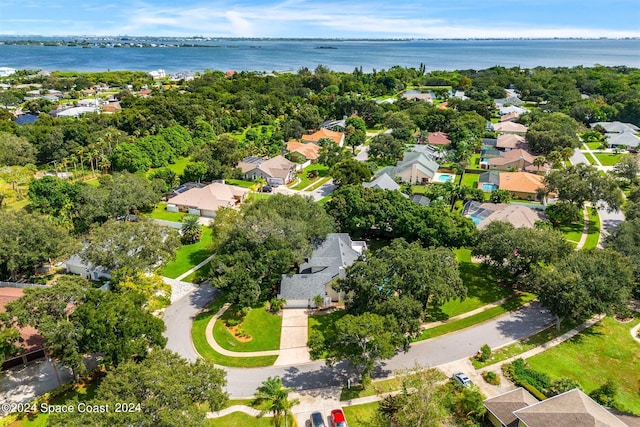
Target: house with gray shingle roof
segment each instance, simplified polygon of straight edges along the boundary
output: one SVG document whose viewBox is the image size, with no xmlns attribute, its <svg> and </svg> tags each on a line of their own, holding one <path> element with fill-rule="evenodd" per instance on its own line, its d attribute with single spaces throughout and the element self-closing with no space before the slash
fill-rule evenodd
<svg viewBox="0 0 640 427">
<path fill-rule="evenodd" d="M 392 177 L 385 173 L 383 173 L 375 178 L 372 182 L 364 182 L 363 185 L 366 188 L 377 188 L 385 190 L 400 190 L 400 185 L 394 181 Z"/>
<path fill-rule="evenodd" d="M 590 124 L 591 128 L 594 128 L 598 126 L 602 127 L 606 132 L 605 137 L 609 148 L 616 148 L 620 147 L 627 148 L 637 148 L 640 144 L 640 139 L 636 134 L 640 132 L 640 128 L 632 123 L 627 123 L 616 121 L 611 122 L 598 122 Z"/>
<path fill-rule="evenodd" d="M 345 233 L 330 233 L 320 246 L 315 249 L 308 261 L 300 265 L 298 274 L 288 274 L 282 275 L 278 297 L 287 300 L 285 308 L 296 308 L 315 307 L 314 298 L 318 295 L 323 296 L 325 305 L 330 305 L 332 301 L 342 301 L 343 295 L 333 289 L 332 284 L 335 280 L 344 276 L 345 268 L 349 266 L 362 255 L 363 251 L 367 249 L 366 242 L 362 241 L 352 241 L 349 235 Z"/>
<path fill-rule="evenodd" d="M 421 184 L 431 182 L 439 167 L 438 163 L 428 154 L 413 152 L 405 152 L 403 159 L 394 166 L 389 166 L 382 169 L 375 176 L 379 176 L 386 173 L 393 178 L 399 178 L 401 182 L 416 184 Z"/>
</svg>

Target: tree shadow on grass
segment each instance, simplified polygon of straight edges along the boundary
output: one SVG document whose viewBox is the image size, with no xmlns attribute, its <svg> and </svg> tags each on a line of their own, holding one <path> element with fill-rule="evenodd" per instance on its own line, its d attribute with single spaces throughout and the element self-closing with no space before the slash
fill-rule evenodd
<svg viewBox="0 0 640 427">
<path fill-rule="evenodd" d="M 211 255 L 211 252 L 206 249 L 202 249 L 198 250 L 189 254 L 188 257 L 189 263 L 195 266 L 206 259 L 207 257 Z"/>
</svg>

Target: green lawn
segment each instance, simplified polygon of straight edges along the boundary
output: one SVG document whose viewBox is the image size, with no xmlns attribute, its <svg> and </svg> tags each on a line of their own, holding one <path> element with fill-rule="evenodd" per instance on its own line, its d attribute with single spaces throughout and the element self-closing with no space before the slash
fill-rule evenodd
<svg viewBox="0 0 640 427">
<path fill-rule="evenodd" d="M 332 178 L 327 176 L 319 179 L 312 184 L 308 189 L 307 191 L 313 191 L 319 188 L 326 183 Z"/>
<path fill-rule="evenodd" d="M 467 297 L 463 302 L 458 299 L 448 301 L 439 308 L 432 308 L 428 310 L 428 318 L 432 321 L 441 321 L 476 309 L 499 300 L 512 294 L 512 290 L 501 286 L 498 282 L 498 278 L 490 268 L 481 264 L 476 264 L 471 262 L 471 251 L 468 249 L 459 249 L 454 251 L 458 260 L 461 279 L 467 288 Z"/>
<path fill-rule="evenodd" d="M 589 142 L 587 143 L 583 143 L 591 150 L 596 150 L 600 149 L 601 143 L 602 142 Z"/>
<path fill-rule="evenodd" d="M 477 188 L 479 179 L 479 174 L 465 173 L 462 180 L 462 185 L 465 186 L 472 188 Z"/>
<path fill-rule="evenodd" d="M 258 185 L 257 183 L 253 181 L 249 181 L 233 179 L 226 179 L 225 182 L 226 184 L 233 185 L 245 188 L 253 189 L 257 189 Z"/>
<path fill-rule="evenodd" d="M 151 218 L 162 220 L 177 222 L 181 222 L 184 217 L 188 214 L 184 212 L 171 212 L 166 210 L 167 204 L 160 202 L 152 212 L 145 215 Z"/>
<path fill-rule="evenodd" d="M 352 427 L 365 427 L 371 425 L 371 421 L 375 415 L 379 406 L 379 402 L 371 402 L 373 403 L 344 407 L 342 408 L 349 426 Z"/>
<path fill-rule="evenodd" d="M 347 401 L 353 399 L 370 396 L 393 391 L 400 390 L 402 387 L 402 378 L 399 377 L 389 378 L 390 379 L 371 381 L 365 388 L 361 385 L 354 385 L 350 388 L 343 386 L 340 397 L 340 401 Z"/>
<path fill-rule="evenodd" d="M 295 175 L 300 179 L 299 183 L 292 188 L 297 190 L 301 190 L 316 182 L 322 178 L 328 177 L 329 168 L 327 166 L 317 163 L 315 163 L 310 165 L 306 168 L 301 171 L 302 172 Z M 306 176 L 310 171 L 314 171 L 318 171 L 318 175 L 315 179 L 310 179 Z"/>
<path fill-rule="evenodd" d="M 308 318 L 308 336 L 310 337 L 313 331 L 317 331 L 321 333 L 325 340 L 329 340 L 333 339 L 334 331 L 334 323 L 339 320 L 347 314 L 345 310 L 337 310 L 333 312 L 326 314 L 310 315 Z M 322 358 L 326 357 L 324 354 Z"/>
<path fill-rule="evenodd" d="M 247 342 L 242 342 L 235 338 L 228 330 L 224 321 L 232 319 L 239 321 L 242 319 L 237 314 L 237 310 L 233 305 L 215 323 L 213 332 L 216 342 L 223 348 L 227 350 L 239 352 L 245 352 L 275 350 L 279 349 L 281 332 L 282 316 L 272 314 L 265 309 L 265 306 L 254 308 L 250 311 L 242 323 L 242 328 L 252 339 Z"/>
<path fill-rule="evenodd" d="M 176 160 L 175 163 L 165 166 L 169 169 L 173 171 L 178 175 L 182 175 L 186 166 L 190 161 L 190 157 L 181 157 Z M 162 168 L 152 168 L 147 171 L 146 176 L 150 176 L 154 171 Z"/>
<path fill-rule="evenodd" d="M 556 328 L 555 324 L 546 329 L 535 334 L 529 337 L 493 351 L 489 359 L 483 362 L 471 357 L 472 365 L 477 369 L 503 361 L 523 353 L 550 341 L 577 326 L 576 322 L 571 322 L 563 321 L 560 330 Z"/>
<path fill-rule="evenodd" d="M 426 191 L 426 186 L 424 185 L 414 185 L 411 187 L 412 193 L 413 195 L 419 194 L 421 195 L 425 193 Z"/>
<path fill-rule="evenodd" d="M 600 219 L 597 210 L 593 209 L 589 217 L 589 221 L 588 234 L 586 240 L 582 249 L 591 249 L 596 248 L 599 240 L 600 234 Z"/>
<path fill-rule="evenodd" d="M 207 325 L 210 320 L 220 309 L 227 301 L 226 296 L 221 296 L 212 302 L 207 309 L 196 316 L 192 326 L 192 340 L 197 352 L 205 359 L 219 365 L 231 367 L 258 367 L 271 366 L 276 360 L 278 356 L 248 357 L 229 357 L 218 353 L 211 348 L 206 339 L 205 330 Z"/>
<path fill-rule="evenodd" d="M 477 153 L 471 156 L 467 169 L 472 170 L 481 170 L 485 171 L 480 167 L 480 155 L 481 154 Z"/>
<path fill-rule="evenodd" d="M 623 153 L 617 153 L 619 154 L 611 153 L 594 153 L 595 156 L 600 162 L 603 166 L 613 166 L 620 161 L 620 158 L 625 154 Z"/>
<path fill-rule="evenodd" d="M 535 299 L 535 295 L 524 293 L 511 299 L 500 305 L 489 309 L 468 317 L 432 328 L 424 330 L 420 336 L 413 341 L 420 341 L 439 336 L 452 332 L 467 328 L 486 321 L 499 316 L 508 312 L 516 310 L 526 303 Z"/>
<path fill-rule="evenodd" d="M 252 192 L 247 195 L 246 200 L 249 201 L 253 201 L 265 199 L 271 197 L 271 193 L 262 193 Z"/>
<path fill-rule="evenodd" d="M 584 222 L 582 221 L 568 224 L 561 224 L 559 227 L 559 231 L 563 233 L 564 237 L 570 242 L 577 244 L 580 240 L 582 236 L 584 228 Z"/>
<path fill-rule="evenodd" d="M 179 276 L 195 266 L 212 254 L 209 248 L 212 241 L 212 232 L 210 227 L 203 227 L 203 234 L 199 242 L 193 244 L 181 246 L 176 253 L 175 259 L 163 267 L 161 274 L 164 276 L 171 278 L 175 278 Z"/>
<path fill-rule="evenodd" d="M 183 281 L 193 283 L 200 283 L 206 279 L 210 278 L 210 270 L 211 264 L 207 263 L 201 268 L 190 274 L 186 277 L 181 280 Z"/>
<path fill-rule="evenodd" d="M 241 412 L 235 412 L 219 418 L 211 419 L 207 419 L 205 425 L 215 427 L 236 427 L 240 426 L 245 427 L 268 427 L 273 426 L 273 421 L 272 417 L 267 417 L 257 418 Z M 286 425 L 293 426 L 293 420 L 291 417 Z"/>
<path fill-rule="evenodd" d="M 589 162 L 593 165 L 597 165 L 597 162 L 595 158 L 592 153 L 583 153 Z"/>
<path fill-rule="evenodd" d="M 607 316 L 597 324 L 567 341 L 538 355 L 527 359 L 532 368 L 546 373 L 553 378 L 568 377 L 578 381 L 583 391 L 588 394 L 610 379 L 617 385 L 618 391 L 616 399 L 618 408 L 640 416 L 640 396 L 638 392 L 640 377 L 640 353 L 638 349 L 639 344 L 633 340 L 628 330 L 640 322 L 638 318 L 631 322 L 622 324 Z"/>
</svg>

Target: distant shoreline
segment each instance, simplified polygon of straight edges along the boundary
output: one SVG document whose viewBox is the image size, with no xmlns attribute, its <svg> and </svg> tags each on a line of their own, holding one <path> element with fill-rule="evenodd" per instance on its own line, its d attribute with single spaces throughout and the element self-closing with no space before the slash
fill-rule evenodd
<svg viewBox="0 0 640 427">
<path fill-rule="evenodd" d="M 33 38 L 59 40 L 57 39 L 92 40 L 118 40 L 139 41 L 148 40 L 181 41 L 185 40 L 192 41 L 297 41 L 305 42 L 324 41 L 331 41 L 335 42 L 346 41 L 350 42 L 357 41 L 370 41 L 374 42 L 391 41 L 453 41 L 457 40 L 462 41 L 489 41 L 493 40 L 497 41 L 520 40 L 518 41 L 530 40 L 534 41 L 555 40 L 639 40 L 640 37 L 539 37 L 487 38 L 416 38 L 412 37 L 404 38 L 308 38 L 300 37 L 292 38 L 284 37 L 280 38 L 268 37 L 263 38 L 259 37 L 238 37 L 190 36 L 186 37 L 182 36 L 140 36 L 120 35 L 116 36 L 102 35 L 59 35 L 47 36 L 34 34 L 32 35 L 18 35 L 0 34 L 0 41 L 15 40 L 28 40 Z"/>
</svg>

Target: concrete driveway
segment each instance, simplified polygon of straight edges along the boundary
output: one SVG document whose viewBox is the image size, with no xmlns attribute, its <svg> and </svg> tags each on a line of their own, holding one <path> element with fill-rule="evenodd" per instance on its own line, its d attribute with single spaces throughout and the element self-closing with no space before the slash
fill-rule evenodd
<svg viewBox="0 0 640 427">
<path fill-rule="evenodd" d="M 278 358 L 273 366 L 286 366 L 311 362 L 307 347 L 308 335 L 308 309 L 284 309 L 282 315 L 282 323 L 280 347 L 280 353 Z"/>
</svg>

